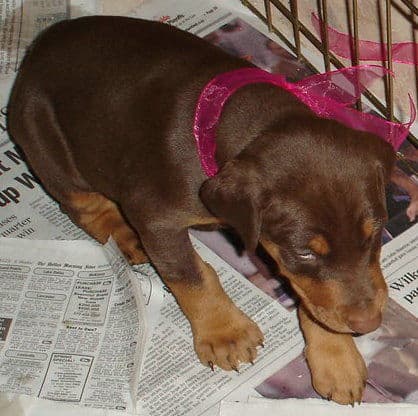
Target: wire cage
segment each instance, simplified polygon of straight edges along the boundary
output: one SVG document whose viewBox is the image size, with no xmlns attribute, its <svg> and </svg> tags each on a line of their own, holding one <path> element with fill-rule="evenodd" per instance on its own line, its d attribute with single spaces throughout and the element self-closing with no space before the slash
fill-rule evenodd
<svg viewBox="0 0 418 416">
<path fill-rule="evenodd" d="M 361 41 L 359 34 L 359 29 L 362 22 L 359 18 L 359 10 L 364 7 L 365 1 L 351 0 L 334 0 L 333 7 L 338 3 L 338 13 L 343 13 L 352 43 L 351 48 L 351 56 L 348 61 L 342 59 L 330 50 L 328 34 L 330 3 L 326 0 L 313 0 L 309 2 L 319 17 L 320 25 L 320 33 L 315 33 L 300 19 L 301 7 L 306 7 L 306 1 L 302 6 L 299 0 L 241 0 L 243 4 L 262 20 L 268 27 L 269 31 L 274 32 L 295 55 L 301 61 L 314 72 L 329 71 L 334 68 L 339 69 L 349 66 L 359 65 L 359 45 Z M 380 30 L 380 42 L 386 46 L 383 52 L 386 56 L 381 63 L 392 72 L 394 65 L 392 55 L 393 14 L 394 10 L 405 19 L 403 24 L 411 26 L 409 30 L 413 38 L 411 43 L 415 43 L 415 30 L 418 24 L 418 10 L 413 1 L 405 0 L 376 0 L 379 11 L 374 17 Z M 378 97 L 368 89 L 362 94 L 385 118 L 391 121 L 399 121 L 395 114 L 393 77 L 388 75 L 384 77 L 383 96 Z M 321 58 L 321 64 L 319 65 L 306 55 L 305 51 L 314 49 Z M 277 17 L 289 23 L 291 30 L 286 33 L 278 22 Z M 414 68 L 413 83 L 416 92 L 418 83 L 418 68 L 415 64 Z M 408 139 L 418 148 L 418 139 L 411 133 Z M 363 106 L 361 97 L 357 103 L 357 107 L 360 111 Z M 397 157 L 402 158 L 401 152 Z M 417 56 L 414 63 L 418 63 Z"/>
</svg>

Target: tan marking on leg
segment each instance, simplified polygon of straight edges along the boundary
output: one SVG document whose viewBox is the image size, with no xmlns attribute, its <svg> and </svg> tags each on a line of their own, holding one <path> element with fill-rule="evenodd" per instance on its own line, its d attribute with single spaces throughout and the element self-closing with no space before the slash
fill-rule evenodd
<svg viewBox="0 0 418 416">
<path fill-rule="evenodd" d="M 312 238 L 308 244 L 308 247 L 312 250 L 317 254 L 322 256 L 325 255 L 329 254 L 330 250 L 330 248 L 328 243 L 324 236 L 323 236 L 319 234 Z"/>
<path fill-rule="evenodd" d="M 120 249 L 132 264 L 144 263 L 150 261 L 142 249 L 140 240 L 137 234 L 126 222 L 116 204 L 101 194 L 99 193 L 91 193 L 82 192 L 78 193 L 71 193 L 68 197 L 68 201 L 64 207 L 74 221 L 90 235 L 104 245 L 111 235 L 117 243 Z"/>
<path fill-rule="evenodd" d="M 298 310 L 299 319 L 306 343 L 305 354 L 311 373 L 313 386 L 320 395 L 341 404 L 353 404 L 361 401 L 367 378 L 367 369 L 363 359 L 357 349 L 351 335 L 334 333 L 328 331 L 311 319 L 302 305 Z"/>
<path fill-rule="evenodd" d="M 262 344 L 264 337 L 258 326 L 234 304 L 224 291 L 215 272 L 210 265 L 202 261 L 196 253 L 195 258 L 201 274 L 201 280 L 199 284 L 195 284 L 181 280 L 173 281 L 165 280 L 189 321 L 192 329 L 195 349 L 200 361 L 207 366 L 218 366 L 225 370 L 237 370 L 240 363 L 251 362 L 256 358 L 256 347 Z"/>
</svg>

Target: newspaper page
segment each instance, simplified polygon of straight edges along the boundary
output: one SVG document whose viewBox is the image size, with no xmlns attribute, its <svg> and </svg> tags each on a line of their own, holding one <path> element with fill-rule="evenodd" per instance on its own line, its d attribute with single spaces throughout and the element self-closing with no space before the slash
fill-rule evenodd
<svg viewBox="0 0 418 416">
<path fill-rule="evenodd" d="M 193 240 L 195 248 L 204 259 L 215 267 L 225 289 L 240 308 L 257 322 L 265 333 L 265 348 L 261 350 L 255 365 L 242 366 L 239 374 L 218 369 L 213 372 L 200 364 L 194 352 L 190 327 L 171 294 L 167 292 L 158 321 L 148 339 L 145 356 L 137 353 L 137 345 L 144 345 L 145 327 L 142 294 L 139 298 L 133 294 L 141 292 L 135 286 L 137 282 L 125 260 L 113 252 L 108 257 L 100 245 L 79 241 L 35 241 L 2 238 L 0 242 L 0 282 L 2 286 L 0 305 L 0 391 L 30 395 L 51 400 L 75 403 L 90 407 L 118 410 L 134 411 L 131 392 L 142 414 L 175 415 L 202 414 L 232 391 L 268 366 L 281 367 L 301 351 L 303 343 L 296 316 L 253 285 L 197 240 Z M 158 276 L 148 265 L 140 266 L 141 274 Z M 138 367 L 144 367 L 140 377 Z"/>
<path fill-rule="evenodd" d="M 309 414 L 311 416 L 334 416 L 336 413 L 340 416 L 415 416 L 418 410 L 418 406 L 406 404 L 370 404 L 366 403 L 353 408 L 350 406 L 342 406 L 334 403 L 316 399 L 310 399 L 302 400 L 294 399 L 276 400 L 256 398 L 249 398 L 248 402 L 244 403 L 240 402 L 223 402 L 220 407 L 219 416 L 251 416 L 261 414 L 264 416 L 288 416 Z"/>
<path fill-rule="evenodd" d="M 386 277 L 391 296 L 396 301 L 413 315 L 418 317 L 418 225 L 404 232 L 396 240 L 391 242 L 384 246 L 382 260 L 381 262 L 383 271 Z"/>
<path fill-rule="evenodd" d="M 82 404 L 89 407 L 103 407 L 122 410 L 133 410 L 135 406 L 135 394 L 144 345 L 146 328 L 143 300 L 138 280 L 121 254 L 113 245 L 103 247 L 89 242 L 77 241 L 63 242 L 1 238 L 0 243 L 0 391 L 24 394 L 56 401 Z"/>
</svg>

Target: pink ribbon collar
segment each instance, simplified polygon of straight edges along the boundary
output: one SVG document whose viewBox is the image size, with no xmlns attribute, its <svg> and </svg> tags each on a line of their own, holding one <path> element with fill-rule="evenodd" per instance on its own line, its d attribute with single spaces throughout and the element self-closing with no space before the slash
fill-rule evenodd
<svg viewBox="0 0 418 416">
<path fill-rule="evenodd" d="M 410 96 L 411 117 L 409 122 L 404 124 L 390 122 L 372 114 L 360 112 L 351 107 L 362 93 L 373 80 L 383 77 L 389 71 L 383 67 L 375 65 L 364 65 L 325 73 L 312 76 L 295 83 L 288 83 L 283 76 L 269 73 L 258 68 L 243 68 L 220 74 L 211 80 L 202 91 L 197 104 L 193 128 L 199 156 L 203 171 L 209 177 L 215 176 L 219 169 L 215 159 L 216 147 L 216 131 L 224 105 L 229 97 L 239 88 L 246 85 L 256 83 L 269 83 L 286 90 L 294 95 L 320 117 L 337 120 L 347 126 L 362 131 L 371 132 L 388 142 L 397 150 L 408 134 L 409 129 L 415 118 L 415 107 Z"/>
</svg>

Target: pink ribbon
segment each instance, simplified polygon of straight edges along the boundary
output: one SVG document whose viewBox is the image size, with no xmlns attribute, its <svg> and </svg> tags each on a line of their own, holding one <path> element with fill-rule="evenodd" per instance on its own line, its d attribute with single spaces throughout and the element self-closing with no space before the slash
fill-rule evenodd
<svg viewBox="0 0 418 416">
<path fill-rule="evenodd" d="M 328 25 L 327 27 L 329 50 L 336 55 L 346 59 L 352 60 L 354 56 L 354 37 L 345 33 L 337 31 L 336 29 Z M 391 48 L 392 56 L 392 61 L 405 64 L 418 65 L 418 44 L 413 42 L 400 42 L 398 43 L 393 43 Z M 359 60 L 379 61 L 382 62 L 387 60 L 387 46 L 385 43 L 363 40 L 358 40 Z M 311 13 L 312 24 L 319 35 L 321 32 L 321 21 L 315 13 Z"/>
<path fill-rule="evenodd" d="M 371 82 L 386 75 L 389 71 L 383 67 L 375 65 L 364 65 L 329 72 L 312 76 L 295 83 L 289 83 L 282 75 L 272 74 L 258 68 L 243 68 L 220 74 L 214 78 L 204 87 L 199 98 L 196 109 L 193 129 L 199 156 L 203 170 L 207 176 L 212 177 L 218 172 L 218 166 L 215 159 L 216 147 L 216 129 L 218 125 L 223 107 L 229 97 L 239 88 L 245 85 L 256 83 L 270 83 L 286 90 L 294 95 L 320 117 L 337 120 L 347 126 L 358 130 L 373 133 L 388 142 L 397 150 L 408 134 L 411 125 L 415 119 L 416 113 L 415 107 L 410 96 L 410 106 L 411 114 L 410 121 L 404 124 L 391 122 L 369 113 L 364 113 L 349 107 L 355 103 L 358 98 Z"/>
</svg>

